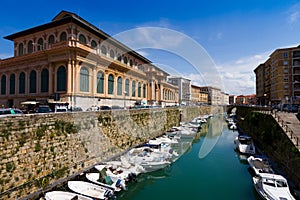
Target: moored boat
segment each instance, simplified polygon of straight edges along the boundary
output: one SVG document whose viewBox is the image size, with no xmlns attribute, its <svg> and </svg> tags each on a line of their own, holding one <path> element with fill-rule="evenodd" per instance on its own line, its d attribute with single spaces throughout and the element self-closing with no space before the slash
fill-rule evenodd
<svg viewBox="0 0 300 200">
<path fill-rule="evenodd" d="M 81 200 L 91 200 L 93 199 L 85 196 L 70 192 L 62 191 L 50 191 L 45 194 L 45 200 L 74 200 L 72 199 Z"/>
<path fill-rule="evenodd" d="M 244 135 L 240 135 L 235 138 L 234 142 L 236 146 L 236 148 L 239 152 L 243 154 L 247 154 L 254 155 L 256 153 L 255 148 L 254 142 L 253 141 L 251 137 L 249 136 Z"/>
<path fill-rule="evenodd" d="M 253 183 L 256 190 L 261 197 L 266 200 L 295 200 L 295 199 L 290 192 L 287 181 L 286 180 L 283 176 L 275 174 L 261 173 L 256 176 L 253 177 Z"/>
<path fill-rule="evenodd" d="M 123 180 L 119 179 L 118 179 L 110 184 L 108 184 L 104 181 L 106 181 L 106 177 L 101 178 L 101 176 L 100 172 L 98 173 L 87 173 L 85 174 L 87 179 L 92 182 L 102 186 L 108 188 L 117 192 L 123 190 L 121 189 L 126 190 L 126 186 L 124 182 L 123 184 Z"/>
<path fill-rule="evenodd" d="M 267 173 L 274 174 L 274 172 L 270 165 L 270 164 L 267 158 L 261 157 L 257 157 L 251 156 L 247 158 L 248 163 L 255 173 L 257 176 L 260 173 Z"/>
<path fill-rule="evenodd" d="M 68 187 L 73 191 L 80 194 L 93 198 L 104 200 L 115 197 L 114 196 L 114 192 L 111 189 L 101 186 L 91 183 L 83 181 L 68 181 Z"/>
</svg>

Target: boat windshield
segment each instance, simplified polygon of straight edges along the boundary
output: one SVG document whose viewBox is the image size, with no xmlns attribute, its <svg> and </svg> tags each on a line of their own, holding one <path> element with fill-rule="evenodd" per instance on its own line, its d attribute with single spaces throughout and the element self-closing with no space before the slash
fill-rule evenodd
<svg viewBox="0 0 300 200">
<path fill-rule="evenodd" d="M 287 183 L 283 180 L 277 180 L 276 183 L 277 187 L 287 187 Z"/>
<path fill-rule="evenodd" d="M 252 142 L 252 140 L 248 140 L 242 139 L 244 140 L 240 140 L 240 143 L 244 145 L 250 145 Z"/>
<path fill-rule="evenodd" d="M 288 187 L 287 183 L 285 182 L 287 181 L 282 180 L 266 179 L 264 179 L 263 182 L 264 184 L 269 186 L 276 187 Z"/>
<path fill-rule="evenodd" d="M 275 182 L 273 179 L 264 179 L 263 182 L 263 184 L 274 187 L 276 187 Z"/>
</svg>

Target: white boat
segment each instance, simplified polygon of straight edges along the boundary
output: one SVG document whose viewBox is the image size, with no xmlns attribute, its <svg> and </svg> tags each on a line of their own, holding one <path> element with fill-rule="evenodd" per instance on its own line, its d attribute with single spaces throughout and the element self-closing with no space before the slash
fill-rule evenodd
<svg viewBox="0 0 300 200">
<path fill-rule="evenodd" d="M 253 177 L 253 180 L 254 186 L 256 190 L 261 197 L 266 200 L 295 200 L 295 199 L 291 194 L 286 179 L 280 175 L 264 173 L 261 173 L 256 176 Z"/>
<path fill-rule="evenodd" d="M 105 200 L 109 198 L 113 198 L 114 197 L 114 193 L 113 190 L 107 188 L 102 186 L 97 185 L 92 183 L 81 181 L 68 181 L 68 188 L 75 192 L 92 198 L 102 199 Z"/>
<path fill-rule="evenodd" d="M 126 190 L 126 186 L 124 182 L 123 184 L 123 180 L 119 179 L 118 179 L 110 184 L 104 183 L 106 179 L 106 177 L 103 177 L 103 180 L 101 180 L 101 174 L 99 173 L 87 173 L 85 174 L 87 179 L 92 182 L 102 186 L 118 192 L 118 191 L 125 190 Z"/>
<path fill-rule="evenodd" d="M 176 131 L 177 135 L 181 136 L 179 137 L 182 138 L 194 138 L 196 134 L 196 131 L 192 130 L 192 128 L 189 128 L 188 125 L 185 125 L 181 126 L 176 126 L 172 127 L 172 131 Z"/>
<path fill-rule="evenodd" d="M 245 154 L 251 154 L 251 155 L 255 154 L 256 150 L 255 152 L 255 148 L 252 138 L 249 136 L 244 135 L 240 135 L 235 138 L 234 142 L 236 146 L 236 148 L 240 153 Z"/>
<path fill-rule="evenodd" d="M 128 162 L 129 163 L 133 165 L 136 164 L 142 166 L 145 171 L 145 172 L 149 172 L 164 168 L 165 167 L 171 164 L 172 159 L 174 159 L 173 154 L 168 152 L 161 151 L 153 149 L 147 146 L 143 146 L 143 147 L 134 148 L 130 150 L 123 156 Z"/>
<path fill-rule="evenodd" d="M 50 191 L 45 194 L 45 200 L 76 200 L 74 199 L 79 200 L 92 200 L 94 199 L 84 196 L 80 195 L 75 193 L 63 191 Z"/>
<path fill-rule="evenodd" d="M 103 174 L 104 177 L 108 177 L 114 182 L 115 182 L 119 179 L 123 180 L 122 181 L 122 187 L 126 187 L 125 183 L 127 182 L 125 181 L 129 181 L 132 179 L 136 176 L 136 174 L 132 172 L 132 170 L 119 167 L 117 165 L 113 165 L 104 163 L 103 164 L 95 165 L 95 167 L 99 172 Z"/>
<path fill-rule="evenodd" d="M 274 172 L 269 163 L 267 158 L 259 157 L 257 157 L 251 156 L 247 158 L 247 160 L 250 166 L 254 171 L 257 176 L 260 173 L 267 173 L 274 174 Z"/>
<path fill-rule="evenodd" d="M 165 168 L 166 167 L 170 165 L 172 163 L 168 161 L 146 161 L 138 163 L 144 168 L 146 172 L 150 172 Z"/>
</svg>

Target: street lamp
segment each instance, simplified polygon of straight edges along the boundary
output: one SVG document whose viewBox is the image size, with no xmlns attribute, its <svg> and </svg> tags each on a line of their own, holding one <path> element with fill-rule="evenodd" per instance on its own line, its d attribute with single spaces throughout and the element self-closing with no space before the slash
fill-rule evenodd
<svg viewBox="0 0 300 200">
<path fill-rule="evenodd" d="M 267 95 L 268 94 L 264 93 L 264 106 L 265 106 L 267 101 L 266 100 Z"/>
<path fill-rule="evenodd" d="M 124 91 L 124 109 L 126 109 L 126 98 L 125 100 L 127 93 L 127 91 Z"/>
</svg>

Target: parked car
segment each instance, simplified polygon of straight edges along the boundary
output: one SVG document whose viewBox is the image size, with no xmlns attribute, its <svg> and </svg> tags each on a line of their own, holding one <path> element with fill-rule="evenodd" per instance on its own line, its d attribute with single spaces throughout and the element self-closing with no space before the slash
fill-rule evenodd
<svg viewBox="0 0 300 200">
<path fill-rule="evenodd" d="M 70 110 L 72 112 L 79 112 L 84 110 L 80 107 L 71 107 Z"/>
<path fill-rule="evenodd" d="M 107 106 L 100 106 L 100 110 L 111 110 L 111 107 Z"/>
<path fill-rule="evenodd" d="M 55 112 L 68 112 L 68 110 L 67 106 L 55 106 Z"/>
<path fill-rule="evenodd" d="M 48 113 L 52 112 L 51 108 L 47 105 L 41 105 L 36 109 L 36 113 Z"/>
<path fill-rule="evenodd" d="M 0 111 L 0 115 L 10 115 L 19 114 L 23 114 L 23 113 L 20 109 L 10 108 L 1 108 Z"/>
<path fill-rule="evenodd" d="M 295 113 L 298 112 L 298 106 L 296 105 L 290 104 L 286 104 L 286 106 L 282 109 L 287 112 L 291 112 Z"/>
</svg>

